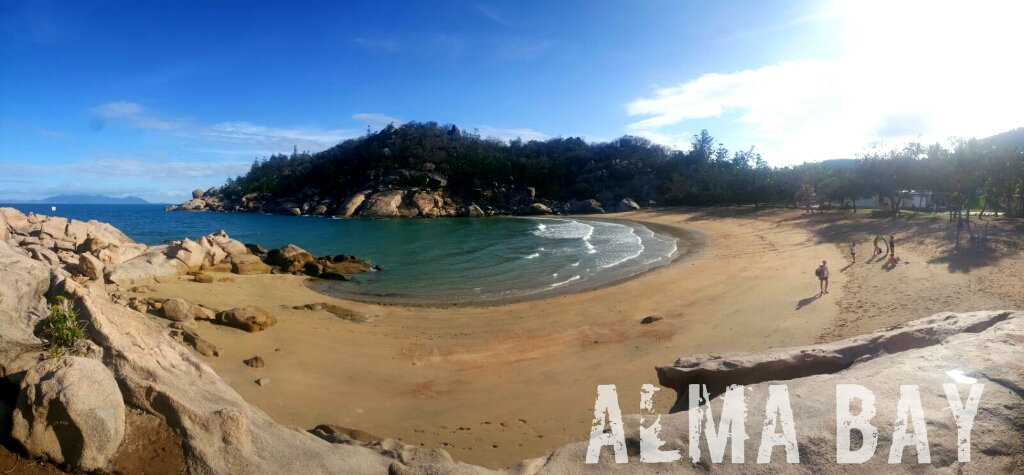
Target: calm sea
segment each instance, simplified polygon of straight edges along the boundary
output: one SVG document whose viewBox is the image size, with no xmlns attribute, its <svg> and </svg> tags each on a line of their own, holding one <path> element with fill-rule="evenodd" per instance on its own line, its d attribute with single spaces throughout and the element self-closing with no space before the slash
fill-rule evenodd
<svg viewBox="0 0 1024 475">
<path fill-rule="evenodd" d="M 187 237 L 195 238 L 223 229 L 232 237 L 246 243 L 258 243 L 269 249 L 293 243 L 316 255 L 352 254 L 384 266 L 386 271 L 360 275 L 351 282 L 324 282 L 310 284 L 320 291 L 355 299 L 409 303 L 478 302 L 535 297 L 592 288 L 667 264 L 680 253 L 688 252 L 689 243 L 655 233 L 640 225 L 566 218 L 408 219 L 379 220 L 281 216 L 238 213 L 166 212 L 161 205 L 60 205 L 52 212 L 49 205 L 6 204 L 27 213 L 63 216 L 84 221 L 93 219 L 114 225 L 136 241 L 153 245 Z"/>
</svg>

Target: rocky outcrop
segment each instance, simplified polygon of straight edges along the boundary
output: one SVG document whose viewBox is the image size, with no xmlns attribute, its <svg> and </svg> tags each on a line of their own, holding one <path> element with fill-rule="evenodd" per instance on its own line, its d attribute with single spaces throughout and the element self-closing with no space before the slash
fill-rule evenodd
<svg viewBox="0 0 1024 475">
<path fill-rule="evenodd" d="M 605 212 L 601 206 L 601 203 L 593 199 L 588 199 L 580 201 L 572 200 L 568 203 L 569 211 L 573 214 L 602 214 Z"/>
<path fill-rule="evenodd" d="M 532 203 L 528 208 L 525 213 L 529 215 L 547 215 L 552 213 L 552 210 L 547 206 L 541 203 Z"/>
<path fill-rule="evenodd" d="M 638 210 L 641 208 L 636 202 L 629 198 L 623 198 L 617 205 L 616 212 L 624 212 Z"/>
<path fill-rule="evenodd" d="M 466 209 L 466 216 L 473 218 L 480 217 L 485 217 L 486 215 L 480 207 L 475 204 L 470 204 Z"/>
<path fill-rule="evenodd" d="M 361 210 L 363 204 L 367 196 L 371 195 L 371 190 L 363 190 L 352 195 L 345 200 L 340 209 L 339 215 L 345 217 L 351 217 Z"/>
<path fill-rule="evenodd" d="M 79 470 L 97 470 L 105 467 L 122 442 L 125 426 L 125 409 L 121 393 L 113 375 L 100 361 L 81 357 L 66 356 L 42 361 L 28 370 L 21 384 L 21 390 L 13 416 L 11 435 L 32 455 L 45 457 L 59 464 L 67 464 Z"/>
<path fill-rule="evenodd" d="M 180 299 L 172 298 L 162 301 L 162 314 L 166 319 L 177 322 L 184 322 L 196 320 L 212 320 L 215 316 L 214 312 L 201 306 Z"/>
<path fill-rule="evenodd" d="M 1009 318 L 1011 312 L 980 312 L 967 314 L 941 314 L 901 325 L 886 331 L 856 337 L 834 343 L 780 350 L 764 353 L 732 355 L 700 355 L 678 359 L 673 365 L 657 367 L 660 385 L 676 390 L 680 397 L 686 398 L 688 384 L 696 382 L 706 384 L 712 393 L 721 393 L 728 384 L 749 384 L 759 382 L 768 374 L 775 380 L 784 380 L 842 371 L 859 362 L 941 344 L 950 338 L 965 333 L 977 333 Z"/>
<path fill-rule="evenodd" d="M 33 259 L 38 260 L 52 266 L 61 266 L 61 261 L 57 254 L 51 250 L 37 244 L 26 246 L 26 250 Z"/>
<path fill-rule="evenodd" d="M 267 265 L 258 256 L 249 254 L 232 256 L 231 260 L 232 272 L 239 275 L 246 275 L 267 274 L 271 272 L 271 266 Z"/>
<path fill-rule="evenodd" d="M 5 242 L 0 241 L 0 313 L 0 376 L 17 380 L 37 360 L 43 349 L 43 343 L 34 333 L 34 329 L 49 312 L 44 296 L 49 287 L 51 267 L 41 262 L 33 259 L 11 247 Z"/>
<path fill-rule="evenodd" d="M 749 439 L 744 447 L 745 463 L 729 463 L 729 450 L 723 463 L 711 464 L 704 442 L 699 465 L 688 463 L 689 412 L 660 414 L 660 439 L 667 442 L 659 450 L 681 450 L 683 461 L 663 465 L 681 473 L 837 473 L 844 467 L 860 473 L 941 473 L 961 470 L 976 473 L 1007 473 L 1017 471 L 1024 459 L 1020 448 L 1024 440 L 1024 359 L 1024 312 L 991 312 L 945 313 L 901 325 L 893 329 L 830 344 L 749 354 L 714 357 L 686 357 L 659 371 L 660 381 L 685 394 L 687 384 L 708 384 L 712 397 L 711 406 L 716 418 L 720 415 L 722 400 L 714 396 L 723 383 L 746 384 L 742 394 L 749 412 L 743 426 Z M 870 423 L 877 428 L 878 442 L 873 458 L 860 465 L 837 465 L 837 388 L 841 384 L 861 385 L 873 393 L 875 414 Z M 604 449 L 597 465 L 584 466 L 588 442 L 579 442 L 556 449 L 535 473 L 634 473 L 640 465 L 637 455 L 640 423 L 638 416 L 625 416 L 624 424 L 629 463 L 616 465 L 609 447 Z M 769 464 L 756 464 L 771 385 L 786 385 L 795 425 L 800 465 L 787 464 L 784 448 L 776 448 Z M 904 452 L 901 464 L 888 464 L 901 387 L 916 384 L 924 411 L 931 464 L 918 464 L 913 444 Z M 971 463 L 958 463 L 958 431 L 943 384 L 955 384 L 961 403 L 966 402 L 972 383 L 985 385 L 970 439 Z M 687 410 L 688 404 L 677 404 L 674 410 Z M 852 431 L 853 439 L 861 439 L 857 430 Z"/>
<path fill-rule="evenodd" d="M 188 271 L 211 268 L 223 263 L 227 266 L 230 259 L 251 263 L 248 249 L 241 243 L 228 237 L 223 231 L 205 236 L 196 241 L 188 239 L 166 246 L 148 246 L 134 242 L 113 226 L 95 221 L 84 222 L 57 217 L 35 215 L 27 216 L 12 208 L 0 208 L 10 235 L 10 244 L 24 247 L 30 255 L 54 267 L 104 283 L 108 282 L 126 286 L 150 283 L 158 279 L 181 275 Z M 258 264 L 240 267 L 249 272 L 268 269 Z"/>
<path fill-rule="evenodd" d="M 216 314 L 215 320 L 219 323 L 246 331 L 251 333 L 265 330 L 277 324 L 277 318 L 272 314 L 260 307 L 256 306 L 247 306 L 226 310 Z"/>
<path fill-rule="evenodd" d="M 306 264 L 315 260 L 311 254 L 299 247 L 292 244 L 289 244 L 278 249 L 269 250 L 266 261 L 271 265 L 279 267 L 285 272 L 296 272 L 302 270 Z"/>
<path fill-rule="evenodd" d="M 405 190 L 388 190 L 373 194 L 367 198 L 362 208 L 359 213 L 359 216 L 376 218 L 389 217 L 398 217 L 403 216 L 403 212 L 400 208 L 405 194 Z"/>
<path fill-rule="evenodd" d="M 104 266 L 98 258 L 89 253 L 83 253 L 79 255 L 78 270 L 81 274 L 93 280 L 104 279 Z"/>
</svg>

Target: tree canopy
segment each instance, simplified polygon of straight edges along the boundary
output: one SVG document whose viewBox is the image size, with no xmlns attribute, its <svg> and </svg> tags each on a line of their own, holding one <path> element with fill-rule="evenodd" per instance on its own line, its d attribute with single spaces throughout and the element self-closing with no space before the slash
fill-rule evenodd
<svg viewBox="0 0 1024 475">
<path fill-rule="evenodd" d="M 297 152 L 255 160 L 247 174 L 229 180 L 221 191 L 231 199 L 255 192 L 273 198 L 288 197 L 309 188 L 342 198 L 376 183 L 393 172 L 402 169 L 444 174 L 449 192 L 457 196 L 495 187 L 534 188 L 539 197 L 559 201 L 595 198 L 602 202 L 629 197 L 642 202 L 652 200 L 666 205 L 793 204 L 802 201 L 839 205 L 855 203 L 858 198 L 879 197 L 897 214 L 906 191 L 931 190 L 941 206 L 959 208 L 975 204 L 1016 216 L 1024 216 L 1024 127 L 984 139 L 953 139 L 948 145 L 911 143 L 895 148 L 876 147 L 852 160 L 834 160 L 784 167 L 771 167 L 753 147 L 732 153 L 706 130 L 693 137 L 690 151 L 674 150 L 638 136 L 624 136 L 609 142 L 589 143 L 578 137 L 554 138 L 542 141 L 501 140 L 462 130 L 451 124 L 410 122 L 396 127 L 392 125 L 315 154 Z"/>
</svg>

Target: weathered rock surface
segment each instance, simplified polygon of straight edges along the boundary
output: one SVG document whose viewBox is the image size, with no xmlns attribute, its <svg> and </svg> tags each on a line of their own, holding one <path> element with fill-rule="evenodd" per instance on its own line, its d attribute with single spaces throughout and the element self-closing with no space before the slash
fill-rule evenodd
<svg viewBox="0 0 1024 475">
<path fill-rule="evenodd" d="M 182 322 L 196 320 L 211 320 L 215 318 L 214 312 L 199 305 L 191 303 L 181 299 L 171 298 L 163 301 L 162 306 L 163 317 L 171 321 Z"/>
<path fill-rule="evenodd" d="M 267 274 L 271 272 L 271 267 L 263 262 L 258 256 L 250 254 L 232 256 L 231 260 L 232 272 L 239 275 L 248 275 Z"/>
<path fill-rule="evenodd" d="M 480 207 L 475 204 L 470 204 L 466 209 L 466 215 L 469 217 L 483 217 L 487 215 L 484 212 Z"/>
<path fill-rule="evenodd" d="M 605 212 L 601 205 L 601 203 L 593 199 L 589 199 L 587 200 L 579 201 L 573 200 L 568 203 L 571 213 L 576 214 L 600 214 Z"/>
<path fill-rule="evenodd" d="M 398 217 L 403 215 L 400 209 L 405 192 L 404 190 L 388 190 L 372 194 L 366 199 L 359 213 L 360 216 L 377 218 L 384 217 Z"/>
<path fill-rule="evenodd" d="M 274 249 L 268 252 L 267 257 L 267 262 L 272 265 L 279 267 L 286 272 L 295 272 L 303 269 L 306 264 L 315 260 L 313 256 L 301 248 L 292 244 L 289 244 L 278 249 Z"/>
<path fill-rule="evenodd" d="M 52 267 L 61 265 L 61 261 L 57 254 L 51 250 L 37 244 L 29 245 L 25 249 L 33 259 L 46 263 Z"/>
<path fill-rule="evenodd" d="M 32 455 L 46 457 L 57 463 L 65 463 L 80 470 L 96 470 L 105 467 L 120 445 L 124 435 L 125 409 L 121 393 L 113 375 L 100 361 L 88 358 L 66 356 L 42 361 L 28 371 L 21 384 L 21 390 L 13 417 L 11 435 Z"/>
<path fill-rule="evenodd" d="M 123 287 L 129 287 L 135 285 L 155 283 L 157 278 L 181 275 L 188 270 L 188 266 L 181 260 L 173 257 L 177 249 L 170 246 L 153 246 L 148 249 L 140 256 L 106 268 L 106 279 L 113 283 Z"/>
<path fill-rule="evenodd" d="M 356 193 L 346 199 L 343 203 L 339 211 L 339 215 L 345 217 L 351 217 L 360 211 L 367 196 L 371 194 L 372 190 L 365 190 Z"/>
<path fill-rule="evenodd" d="M 623 198 L 617 205 L 616 212 L 624 212 L 638 210 L 641 208 L 636 202 L 629 198 Z"/>
<path fill-rule="evenodd" d="M 15 374 L 23 373 L 38 358 L 35 356 L 42 353 L 42 341 L 34 334 L 33 330 L 49 312 L 44 296 L 49 287 L 50 277 L 50 269 L 46 264 L 32 259 L 9 246 L 6 242 L 0 241 L 0 308 L 0 376 L 11 378 Z"/>
<path fill-rule="evenodd" d="M 102 280 L 104 277 L 104 266 L 99 259 L 88 253 L 83 253 L 79 255 L 78 266 L 78 271 L 83 275 L 93 280 Z"/>
<path fill-rule="evenodd" d="M 216 314 L 215 320 L 220 323 L 250 332 L 255 332 L 264 330 L 277 324 L 277 318 L 272 314 L 260 307 L 256 306 L 247 306 L 226 310 Z"/>
<path fill-rule="evenodd" d="M 544 215 L 551 214 L 552 210 L 547 206 L 541 203 L 533 203 L 526 209 L 526 214 L 537 215 Z"/>
<path fill-rule="evenodd" d="M 265 367 L 265 363 L 262 357 L 258 356 L 253 356 L 253 357 L 243 361 L 248 366 L 254 368 L 261 368 Z"/>
</svg>

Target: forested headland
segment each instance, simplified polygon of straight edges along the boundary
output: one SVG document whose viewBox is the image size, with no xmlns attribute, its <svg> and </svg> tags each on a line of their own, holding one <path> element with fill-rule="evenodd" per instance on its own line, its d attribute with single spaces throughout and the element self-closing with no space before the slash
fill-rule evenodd
<svg viewBox="0 0 1024 475">
<path fill-rule="evenodd" d="M 471 203 L 505 212 L 522 211 L 523 200 L 545 202 L 557 213 L 564 202 L 593 199 L 607 207 L 626 197 L 642 205 L 772 205 L 830 207 L 855 207 L 858 200 L 870 198 L 897 214 L 905 207 L 902 199 L 911 189 L 932 191 L 934 208 L 957 213 L 969 208 L 1016 217 L 1024 216 L 1024 127 L 981 139 L 952 138 L 947 144 L 908 143 L 895 147 L 876 146 L 853 159 L 810 162 L 795 166 L 773 167 L 753 148 L 730 151 L 705 130 L 693 137 L 691 150 L 674 150 L 637 136 L 625 136 L 609 142 L 589 143 L 574 137 L 525 142 L 518 139 L 508 142 L 432 122 L 411 122 L 345 141 L 320 153 L 296 153 L 254 160 L 249 173 L 229 180 L 215 195 L 225 210 L 267 211 L 269 202 L 326 202 L 325 213 L 329 214 L 347 198 L 367 189 L 372 193 L 395 188 L 409 190 L 434 189 L 438 200 L 461 206 Z M 508 195 L 529 191 L 528 198 L 508 199 Z"/>
</svg>

